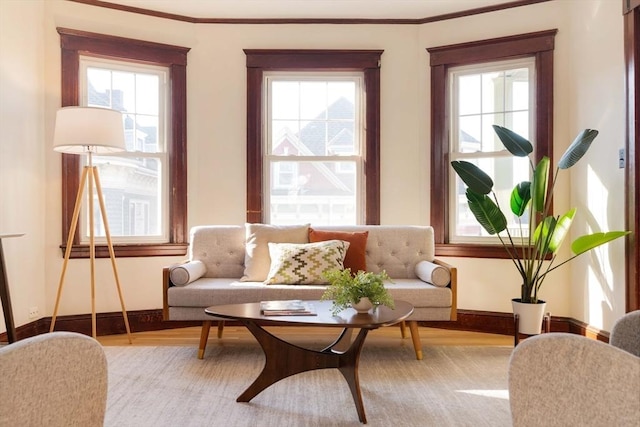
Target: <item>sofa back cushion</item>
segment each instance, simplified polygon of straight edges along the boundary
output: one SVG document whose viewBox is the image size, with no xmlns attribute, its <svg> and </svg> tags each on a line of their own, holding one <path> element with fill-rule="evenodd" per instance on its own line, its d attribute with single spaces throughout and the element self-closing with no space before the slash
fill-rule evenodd
<svg viewBox="0 0 640 427">
<path fill-rule="evenodd" d="M 299 225 L 276 225 L 253 223 L 244 224 L 246 229 L 245 268 L 240 281 L 262 281 L 266 280 L 270 270 L 271 262 L 269 251 L 268 243 L 294 243 L 298 244 L 309 243 L 308 234 L 309 224 Z"/>
<path fill-rule="evenodd" d="M 327 230 L 355 232 L 369 231 L 365 250 L 367 271 L 378 273 L 385 270 L 392 279 L 416 279 L 415 266 L 421 260 L 433 261 L 435 257 L 435 249 L 433 228 L 429 226 L 387 225 L 324 226 L 314 226 L 314 230 Z"/>
<path fill-rule="evenodd" d="M 244 225 L 240 226 L 232 225 L 214 225 L 210 226 L 196 226 L 191 229 L 190 234 L 189 259 L 202 261 L 206 267 L 206 271 L 204 277 L 213 278 L 240 278 L 243 274 L 244 270 L 245 248 L 245 229 Z"/>
<path fill-rule="evenodd" d="M 314 226 L 314 230 L 358 232 L 369 231 L 366 248 L 366 257 L 367 271 L 379 272 L 385 270 L 392 279 L 416 279 L 415 266 L 421 260 L 433 261 L 435 254 L 433 228 L 429 226 L 381 225 L 333 226 Z M 198 226 L 192 228 L 189 253 L 190 259 L 202 260 L 207 269 L 205 277 L 241 278 L 245 270 L 245 242 L 246 238 L 244 225 L 224 225 L 222 226 Z"/>
</svg>

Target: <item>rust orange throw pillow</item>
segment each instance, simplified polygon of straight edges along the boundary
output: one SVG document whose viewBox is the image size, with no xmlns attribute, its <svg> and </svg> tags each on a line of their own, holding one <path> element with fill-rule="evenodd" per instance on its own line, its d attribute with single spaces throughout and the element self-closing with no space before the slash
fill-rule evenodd
<svg viewBox="0 0 640 427">
<path fill-rule="evenodd" d="M 350 268 L 353 275 L 360 270 L 367 271 L 366 264 L 365 252 L 368 235 L 368 231 L 360 232 L 326 231 L 309 228 L 309 242 L 317 242 L 329 240 L 342 240 L 350 243 L 344 261 L 344 269 Z"/>
</svg>

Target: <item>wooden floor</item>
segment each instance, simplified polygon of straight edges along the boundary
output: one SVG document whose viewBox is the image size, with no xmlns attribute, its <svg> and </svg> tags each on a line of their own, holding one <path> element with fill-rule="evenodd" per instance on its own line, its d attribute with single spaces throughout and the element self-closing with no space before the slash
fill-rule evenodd
<svg viewBox="0 0 640 427">
<path fill-rule="evenodd" d="M 502 335 L 421 327 L 419 327 L 420 335 L 423 346 L 435 345 L 470 346 L 513 346 L 513 337 Z M 132 344 L 138 346 L 189 346 L 197 348 L 199 342 L 200 332 L 200 327 L 190 327 L 137 333 L 132 333 Z M 285 337 L 289 341 L 299 343 L 325 341 L 330 341 L 335 338 L 336 330 L 332 328 L 298 327 L 279 327 L 275 328 L 267 328 L 274 334 Z M 229 343 L 256 342 L 253 337 L 243 326 L 225 326 L 221 341 L 218 341 L 216 328 L 213 324 L 208 345 L 215 345 L 215 343 Z M 375 340 L 381 343 L 397 343 L 401 336 L 400 327 L 387 327 L 371 331 L 368 336 L 367 342 Z M 129 345 L 128 336 L 124 335 L 99 336 L 97 340 L 106 346 L 120 346 Z M 407 345 L 412 345 L 410 333 L 407 327 L 405 340 Z"/>
</svg>

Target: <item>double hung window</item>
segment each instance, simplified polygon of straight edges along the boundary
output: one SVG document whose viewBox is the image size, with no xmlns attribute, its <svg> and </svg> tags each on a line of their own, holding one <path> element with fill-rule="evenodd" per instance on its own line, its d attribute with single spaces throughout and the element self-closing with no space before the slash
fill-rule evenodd
<svg viewBox="0 0 640 427">
<path fill-rule="evenodd" d="M 508 208 L 511 191 L 516 184 L 529 179 L 529 164 L 527 158 L 513 157 L 504 147 L 491 126 L 498 125 L 512 130 L 531 141 L 536 141 L 531 131 L 534 118 L 532 104 L 535 78 L 535 60 L 530 57 L 518 60 L 504 61 L 472 66 L 452 67 L 448 75 L 451 97 L 450 148 L 450 161 L 463 160 L 474 163 L 494 178 L 494 189 L 500 206 Z M 464 185 L 451 168 L 449 172 L 450 187 L 449 200 L 449 241 L 453 243 L 471 243 L 487 241 L 489 234 L 479 225 L 468 206 Z M 515 216 L 507 218 L 511 236 L 528 235 L 528 220 L 519 221 Z"/>
<path fill-rule="evenodd" d="M 93 163 L 99 169 L 112 240 L 116 243 L 133 242 L 168 243 L 169 227 L 167 201 L 167 181 L 168 159 L 166 147 L 167 131 L 167 118 L 166 109 L 168 68 L 142 65 L 80 56 L 80 80 L 81 106 L 110 108 L 122 112 L 124 123 L 126 151 L 113 156 L 93 156 Z M 99 219 L 100 212 L 96 201 L 94 211 L 97 241 L 104 240 L 105 232 Z M 85 215 L 81 220 L 81 243 L 88 243 L 88 222 Z"/>
<path fill-rule="evenodd" d="M 486 235 L 467 208 L 464 187 L 450 165 L 451 160 L 464 160 L 475 163 L 494 178 L 500 206 L 508 207 L 511 189 L 518 182 L 529 179 L 528 159 L 514 159 L 505 150 L 492 128 L 494 124 L 506 127 L 529 139 L 534 144 L 533 163 L 546 156 L 552 159 L 553 147 L 553 53 L 556 30 L 539 32 L 439 47 L 428 48 L 431 62 L 431 222 L 434 228 L 437 256 L 493 257 L 502 258 L 509 257 L 495 237 Z M 510 231 L 517 235 L 521 230 L 516 218 L 509 218 Z M 522 234 L 529 233 L 524 220 Z"/>
<path fill-rule="evenodd" d="M 247 222 L 262 222 L 278 224 L 304 223 L 321 224 L 380 224 L 379 170 L 380 88 L 380 59 L 382 50 L 247 50 L 247 157 Z"/>
<path fill-rule="evenodd" d="M 114 249 L 117 257 L 136 256 L 185 255 L 187 246 L 186 94 L 186 60 L 188 48 L 74 30 L 58 28 L 61 41 L 62 106 L 89 106 L 115 109 L 122 112 L 125 130 L 126 152 L 111 156 L 93 156 L 93 164 L 99 168 L 110 232 L 114 242 Z M 79 156 L 62 154 L 62 238 L 65 243 L 70 231 L 83 159 Z M 89 215 L 95 215 L 96 237 L 105 236 L 99 211 L 88 213 L 86 203 L 82 210 L 79 223 L 80 232 L 75 232 L 71 252 L 72 258 L 89 257 L 89 248 L 87 242 Z M 109 257 L 106 244 L 99 244 L 96 248 L 96 257 Z"/>
<path fill-rule="evenodd" d="M 362 87 L 362 73 L 276 73 L 265 73 L 266 96 L 264 148 L 265 192 L 265 213 L 269 223 L 278 224 L 312 223 L 317 224 L 357 224 L 362 222 L 362 138 L 363 132 L 360 114 Z"/>
</svg>

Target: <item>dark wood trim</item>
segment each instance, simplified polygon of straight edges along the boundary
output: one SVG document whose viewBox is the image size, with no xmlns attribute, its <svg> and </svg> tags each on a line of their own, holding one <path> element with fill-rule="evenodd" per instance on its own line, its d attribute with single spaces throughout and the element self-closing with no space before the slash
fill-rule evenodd
<svg viewBox="0 0 640 427">
<path fill-rule="evenodd" d="M 546 155 L 552 159 L 553 151 L 553 57 L 554 41 L 557 29 L 543 31 L 438 47 L 426 48 L 430 55 L 431 73 L 431 186 L 430 204 L 431 208 L 431 224 L 434 228 L 436 247 L 436 256 L 449 256 L 491 258 L 510 258 L 502 246 L 490 245 L 452 244 L 448 242 L 449 230 L 448 210 L 449 180 L 449 120 L 448 85 L 447 76 L 449 67 L 529 56 L 536 56 L 536 90 L 535 121 L 536 161 Z"/>
<path fill-rule="evenodd" d="M 380 92 L 380 79 L 379 58 L 377 64 L 364 69 L 365 78 L 364 76 L 366 110 L 365 125 L 366 131 L 364 153 L 364 190 L 365 196 L 364 203 L 364 207 L 365 224 L 380 224 L 380 208 L 381 204 L 380 189 Z M 383 51 L 378 51 L 380 56 Z"/>
<path fill-rule="evenodd" d="M 550 1 L 551 0 L 517 0 L 496 5 L 470 9 L 457 12 L 416 19 L 394 19 L 388 18 L 376 19 L 354 18 L 345 19 L 337 18 L 273 18 L 269 19 L 263 18 L 199 18 L 176 14 L 156 11 L 142 8 L 111 3 L 98 0 L 69 0 L 77 3 L 134 13 L 166 19 L 199 24 L 316 24 L 375 24 L 414 25 L 453 19 L 529 5 Z"/>
<path fill-rule="evenodd" d="M 375 69 L 379 67 L 379 60 L 384 50 L 341 50 L 289 49 L 244 49 L 246 56 L 246 67 L 267 70 L 275 70 L 292 69 L 296 71 L 317 70 L 348 71 L 358 69 Z"/>
<path fill-rule="evenodd" d="M 514 335 L 514 319 L 512 313 L 492 312 L 468 310 L 458 310 L 458 317 L 457 321 L 447 322 L 420 322 L 421 326 L 455 330 L 479 332 L 512 336 Z M 551 332 L 559 332 L 570 333 L 590 337 L 607 343 L 609 339 L 609 332 L 595 328 L 583 322 L 571 318 L 551 316 Z"/>
<path fill-rule="evenodd" d="M 247 206 L 246 221 L 250 223 L 258 223 L 263 222 L 263 190 L 262 186 L 263 168 L 262 158 L 263 154 L 261 129 L 262 119 L 263 69 L 250 67 L 252 68 L 247 68 L 247 184 L 247 194 L 246 194 Z"/>
<path fill-rule="evenodd" d="M 188 248 L 188 242 L 182 243 L 141 244 L 130 244 L 122 245 L 116 244 L 112 246 L 117 257 L 139 257 L 162 256 L 175 256 L 186 255 Z M 69 258 L 89 258 L 89 245 L 79 245 L 73 245 Z M 95 245 L 95 258 L 108 258 L 110 257 L 107 245 Z M 66 249 L 66 243 L 60 246 L 63 253 Z"/>
<path fill-rule="evenodd" d="M 542 31 L 476 41 L 443 46 L 439 47 L 426 48 L 430 55 L 430 63 L 432 67 L 442 65 L 449 67 L 460 65 L 465 65 L 499 60 L 505 58 L 511 58 L 523 56 L 530 56 L 542 52 L 554 49 L 554 39 L 557 29 Z"/>
<path fill-rule="evenodd" d="M 640 173 L 638 169 L 640 165 L 640 146 L 638 141 L 640 136 L 640 0 L 623 0 L 624 16 L 624 49 L 626 96 L 626 131 L 625 146 L 627 157 L 625 172 L 625 228 L 631 232 L 625 242 L 626 261 L 625 266 L 626 290 L 626 302 L 625 307 L 627 312 L 640 309 Z"/>
<path fill-rule="evenodd" d="M 457 321 L 419 322 L 420 326 L 444 329 L 489 333 L 502 335 L 513 336 L 514 332 L 514 322 L 512 313 L 491 312 L 468 310 L 457 310 Z M 164 321 L 161 308 L 156 310 L 127 311 L 131 332 L 141 332 L 188 327 L 201 326 L 203 322 L 193 321 Z M 568 317 L 551 317 L 551 332 L 565 332 L 590 337 L 606 343 L 609 339 L 609 332 L 594 328 L 583 322 Z M 122 312 L 97 313 L 97 335 L 126 334 Z M 85 314 L 81 315 L 59 316 L 56 320 L 56 330 L 79 332 L 91 336 L 91 314 Z M 21 339 L 48 332 L 52 318 L 48 317 L 30 323 L 17 328 L 17 338 Z M 6 341 L 6 333 L 1 333 L 0 341 Z M 240 322 L 226 321 L 230 325 L 240 325 Z"/>
<path fill-rule="evenodd" d="M 268 70 L 293 71 L 329 70 L 336 71 L 362 71 L 364 75 L 364 83 L 366 94 L 366 117 L 365 154 L 364 211 L 366 224 L 379 224 L 380 218 L 380 60 L 383 50 L 313 50 L 245 49 L 247 72 L 247 189 L 246 200 L 247 204 L 246 221 L 252 223 L 264 222 L 263 195 L 263 143 L 262 139 L 263 119 L 263 73 Z"/>
<path fill-rule="evenodd" d="M 640 0 L 622 0 L 623 10 L 623 14 L 626 14 L 632 11 L 639 6 L 640 6 Z"/>
<path fill-rule="evenodd" d="M 79 63 L 81 55 L 111 58 L 157 64 L 170 67 L 171 122 L 170 127 L 171 136 L 168 147 L 169 163 L 169 217 L 170 225 L 169 242 L 165 244 L 115 244 L 114 250 L 117 257 L 163 256 L 186 254 L 188 234 L 187 225 L 187 135 L 186 120 L 187 108 L 186 67 L 189 48 L 88 32 L 65 28 L 56 28 L 60 35 L 62 82 L 61 95 L 62 107 L 79 105 Z M 72 216 L 79 185 L 80 162 L 79 156 L 62 154 L 62 240 L 61 249 L 64 254 L 72 220 Z M 80 245 L 80 236 L 76 228 L 71 254 L 72 259 L 89 257 L 88 245 Z M 96 257 L 110 257 L 106 245 L 96 246 Z"/>
</svg>

